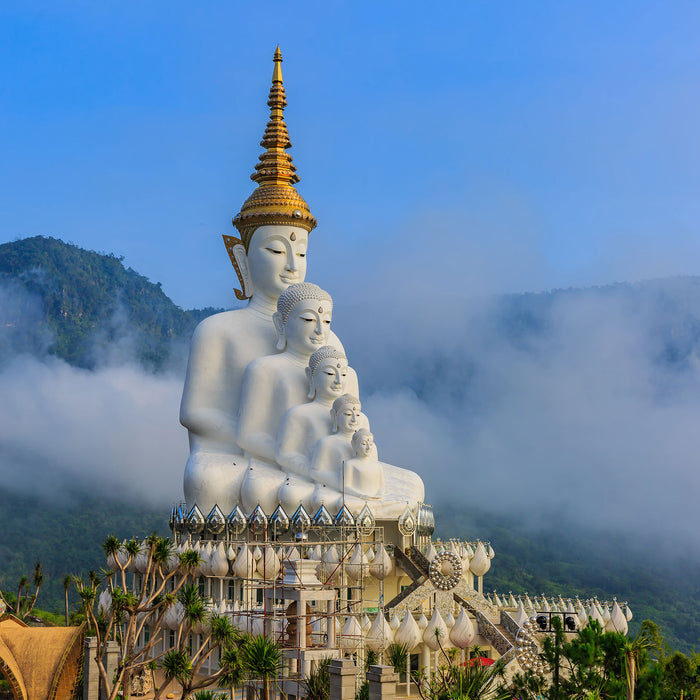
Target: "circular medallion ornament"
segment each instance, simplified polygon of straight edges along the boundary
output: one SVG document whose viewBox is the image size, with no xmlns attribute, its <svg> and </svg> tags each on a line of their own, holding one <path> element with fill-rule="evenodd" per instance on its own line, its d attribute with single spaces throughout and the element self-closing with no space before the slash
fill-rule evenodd
<svg viewBox="0 0 700 700">
<path fill-rule="evenodd" d="M 437 555 L 430 565 L 429 570 L 429 576 L 430 580 L 439 590 L 446 591 L 453 589 L 459 583 L 462 573 L 462 565 L 458 556 L 451 552 L 444 552 Z"/>
</svg>

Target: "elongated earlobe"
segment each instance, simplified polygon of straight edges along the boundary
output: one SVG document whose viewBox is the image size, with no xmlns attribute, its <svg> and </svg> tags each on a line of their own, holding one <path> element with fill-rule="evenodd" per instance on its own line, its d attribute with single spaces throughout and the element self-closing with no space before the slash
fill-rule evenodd
<svg viewBox="0 0 700 700">
<path fill-rule="evenodd" d="M 234 247 L 234 255 L 238 264 L 238 268 L 240 272 L 239 276 L 243 289 L 243 293 L 246 298 L 252 297 L 253 293 L 253 286 L 250 274 L 247 255 L 245 249 L 242 245 L 239 245 Z"/>
<path fill-rule="evenodd" d="M 330 415 L 332 420 L 333 429 L 333 433 L 339 432 L 338 431 L 338 426 L 337 415 L 336 411 L 332 408 L 330 411 Z"/>
<path fill-rule="evenodd" d="M 310 367 L 305 367 L 305 373 L 307 377 L 309 384 L 309 390 L 306 397 L 310 400 L 314 400 L 316 394 L 314 381 L 312 372 Z"/>
<path fill-rule="evenodd" d="M 278 311 L 273 314 L 273 321 L 277 334 L 278 338 L 276 346 L 277 350 L 282 351 L 286 348 L 286 338 L 284 330 L 284 323 L 281 315 Z"/>
</svg>

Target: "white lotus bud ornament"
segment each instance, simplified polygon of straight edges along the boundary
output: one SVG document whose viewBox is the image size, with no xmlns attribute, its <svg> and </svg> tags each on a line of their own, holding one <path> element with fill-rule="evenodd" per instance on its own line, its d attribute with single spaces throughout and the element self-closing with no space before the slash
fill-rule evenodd
<svg viewBox="0 0 700 700">
<path fill-rule="evenodd" d="M 458 648 L 464 649 L 470 646 L 473 642 L 476 636 L 475 630 L 471 620 L 467 614 L 465 609 L 462 608 L 454 625 L 450 631 L 449 638 L 453 645 Z"/>
<path fill-rule="evenodd" d="M 431 619 L 423 633 L 423 641 L 434 651 L 440 648 L 440 646 L 444 647 L 450 646 L 448 634 L 448 628 L 437 607 L 435 607 Z"/>
</svg>

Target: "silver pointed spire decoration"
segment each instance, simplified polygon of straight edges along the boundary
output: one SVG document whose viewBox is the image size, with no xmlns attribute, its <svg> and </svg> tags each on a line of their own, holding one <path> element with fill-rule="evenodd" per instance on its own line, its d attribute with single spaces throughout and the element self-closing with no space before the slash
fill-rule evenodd
<svg viewBox="0 0 700 700">
<path fill-rule="evenodd" d="M 332 517 L 324 505 L 322 504 L 315 515 L 313 519 L 314 525 L 323 526 L 331 526 L 333 523 L 333 519 Z"/>
<path fill-rule="evenodd" d="M 182 533 L 185 525 L 186 515 L 183 509 L 183 504 L 181 503 L 173 507 L 172 516 L 172 523 L 171 528 L 175 532 Z"/>
<path fill-rule="evenodd" d="M 241 508 L 237 505 L 228 516 L 227 521 L 230 533 L 236 536 L 240 535 L 247 525 L 247 519 Z"/>
<path fill-rule="evenodd" d="M 398 528 L 401 534 L 405 536 L 411 535 L 415 532 L 417 525 L 416 520 L 408 504 L 398 520 Z"/>
<path fill-rule="evenodd" d="M 282 506 L 278 505 L 270 518 L 270 526 L 272 527 L 274 535 L 280 535 L 286 533 L 290 526 L 290 521 L 288 516 Z"/>
<path fill-rule="evenodd" d="M 261 506 L 258 504 L 254 509 L 250 516 L 248 524 L 251 529 L 256 530 L 263 530 L 267 525 L 268 519 Z"/>
<path fill-rule="evenodd" d="M 291 527 L 293 532 L 297 535 L 298 538 L 302 538 L 301 536 L 305 535 L 311 524 L 311 519 L 304 507 L 301 504 L 292 517 Z"/>
<path fill-rule="evenodd" d="M 355 519 L 350 511 L 344 503 L 341 508 L 336 515 L 334 519 L 335 525 L 339 527 L 354 527 L 356 523 L 355 524 Z"/>
<path fill-rule="evenodd" d="M 187 516 L 187 526 L 190 533 L 197 534 L 201 533 L 203 531 L 205 524 L 205 519 L 199 507 L 195 503 Z"/>
<path fill-rule="evenodd" d="M 206 519 L 206 526 L 208 531 L 213 534 L 217 535 L 222 533 L 226 526 L 226 519 L 218 504 L 215 504 Z"/>
<path fill-rule="evenodd" d="M 357 517 L 357 525 L 362 535 L 370 535 L 374 531 L 375 525 L 375 519 L 367 504 L 365 504 Z"/>
</svg>

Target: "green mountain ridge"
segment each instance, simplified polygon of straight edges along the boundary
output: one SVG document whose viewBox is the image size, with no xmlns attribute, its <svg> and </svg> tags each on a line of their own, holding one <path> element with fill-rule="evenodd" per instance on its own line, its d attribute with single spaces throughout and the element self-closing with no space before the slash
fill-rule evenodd
<svg viewBox="0 0 700 700">
<path fill-rule="evenodd" d="M 41 335 L 49 339 L 46 348 L 41 348 L 75 366 L 91 369 L 100 363 L 100 351 L 122 340 L 127 333 L 133 333 L 133 355 L 146 369 L 161 370 L 171 356 L 174 342 L 187 343 L 197 323 L 218 309 L 183 311 L 167 297 L 161 288 L 130 268 L 124 268 L 121 259 L 109 254 L 91 252 L 53 238 L 37 236 L 0 245 L 0 282 L 11 283 L 13 289 L 25 291 L 30 296 L 14 308 L 7 306 L 0 314 L 4 327 L 21 328 L 24 314 L 33 297 L 41 301 L 40 314 L 34 313 L 31 320 L 39 325 L 34 334 L 24 334 L 28 341 L 10 349 L 16 351 L 37 352 L 31 341 Z M 7 340 L 3 349 L 8 352 Z"/>
</svg>

